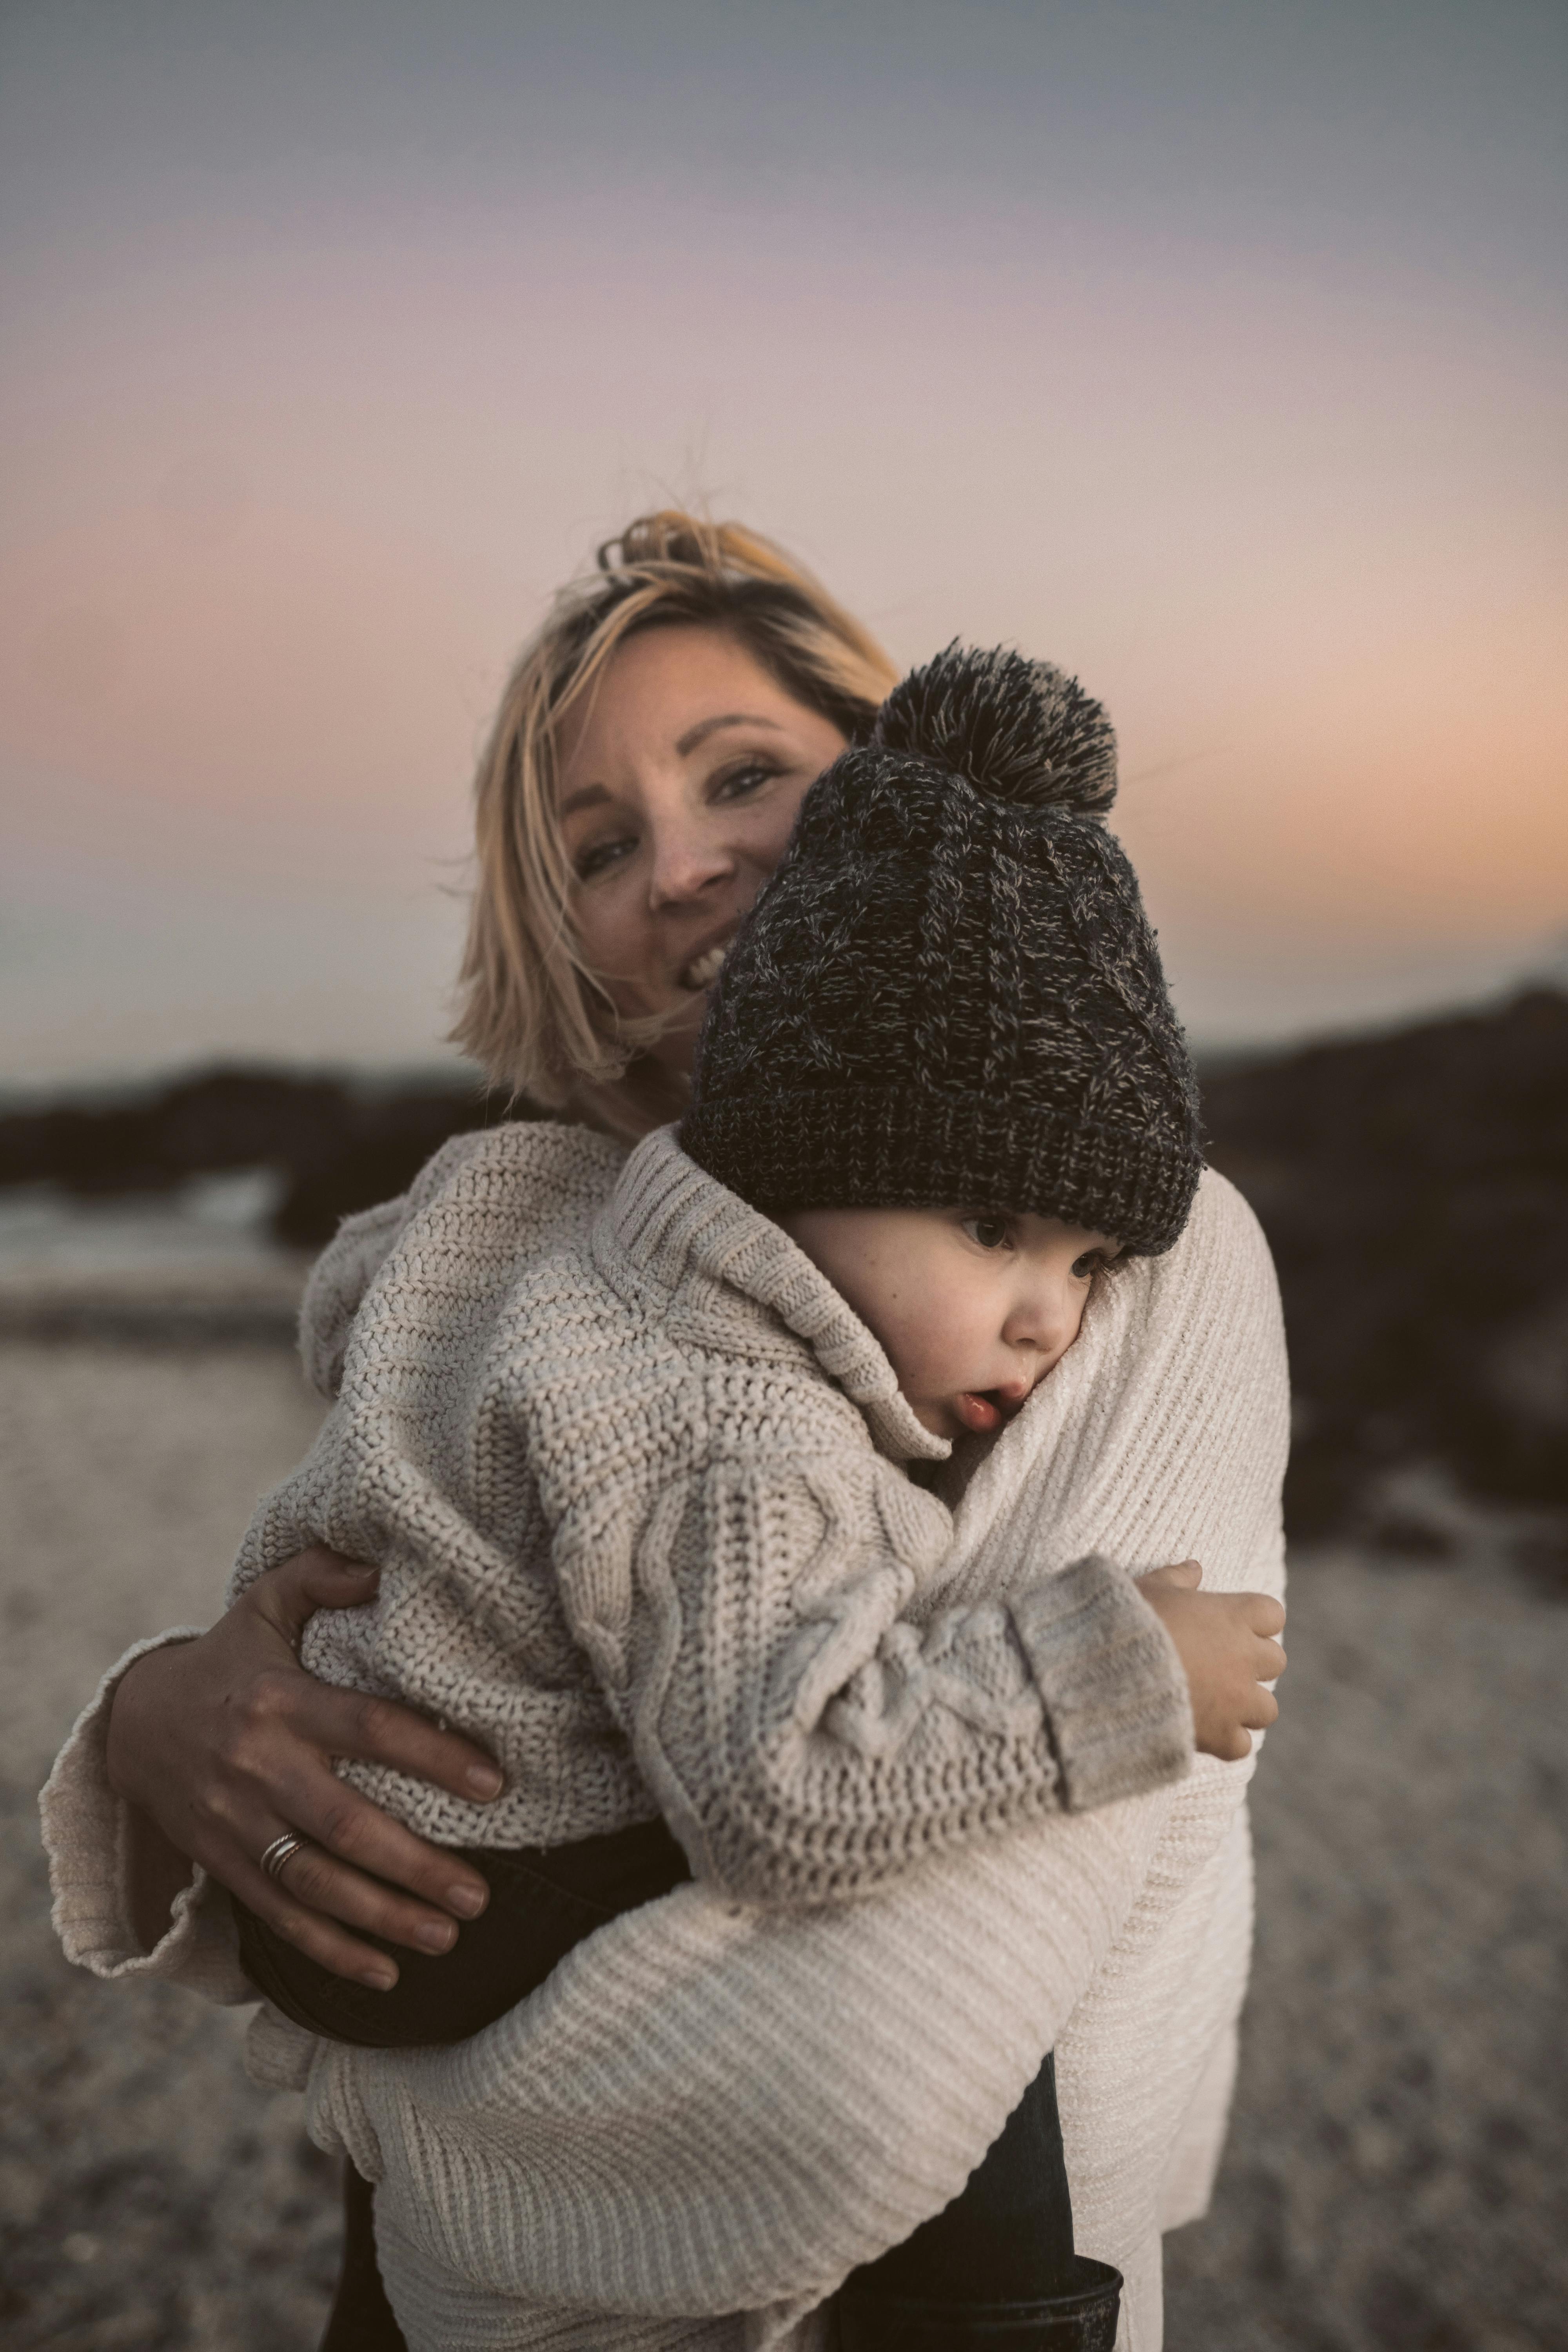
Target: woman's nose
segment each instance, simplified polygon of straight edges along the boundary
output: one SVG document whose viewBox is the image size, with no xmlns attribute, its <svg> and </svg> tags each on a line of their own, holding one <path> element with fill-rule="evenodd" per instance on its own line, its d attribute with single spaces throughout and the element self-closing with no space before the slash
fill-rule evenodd
<svg viewBox="0 0 1568 2352">
<path fill-rule="evenodd" d="M 653 909 L 690 901 L 715 882 L 728 878 L 734 871 L 734 858 L 725 845 L 700 826 L 676 823 L 658 827 L 653 835 L 648 903 Z"/>
</svg>

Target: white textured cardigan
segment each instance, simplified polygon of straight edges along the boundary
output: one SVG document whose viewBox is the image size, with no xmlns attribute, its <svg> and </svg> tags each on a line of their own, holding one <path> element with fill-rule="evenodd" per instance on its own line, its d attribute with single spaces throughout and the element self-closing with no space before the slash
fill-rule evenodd
<svg viewBox="0 0 1568 2352">
<path fill-rule="evenodd" d="M 265 2018 L 255 2055 L 271 2079 L 310 2080 L 312 2130 L 378 2177 L 377 2244 L 401 2319 L 414 2345 L 739 2346 L 810 2340 L 812 2310 L 853 2264 L 882 2250 L 954 2194 L 1055 2042 L 1080 2244 L 1128 2273 L 1122 2341 L 1141 2352 L 1159 2343 L 1158 2231 L 1202 2209 L 1219 2142 L 1249 1935 L 1243 1768 L 1200 1762 L 1183 1786 L 942 1857 L 853 1908 L 781 1917 L 690 1886 L 596 1936 L 510 2017 L 454 2051 L 392 2053 L 325 2049 Z M 1014 1591 L 1098 1548 L 1137 1568 L 1197 1551 L 1214 1586 L 1278 1588 L 1285 1386 L 1277 1301 L 1262 1238 L 1237 1194 L 1207 1176 L 1188 1234 L 1170 1257 L 1133 1267 L 1094 1298 L 1080 1341 L 977 1471 L 960 1507 L 944 1599 L 956 1603 Z M 112 1869 L 115 1811 L 102 1781 L 100 1715 L 90 1709 L 56 1773 L 46 1811 L 67 1948 L 106 1974 L 160 1968 L 241 1999 L 217 1910 L 192 1889 L 156 1954 L 137 1954 Z"/>
</svg>

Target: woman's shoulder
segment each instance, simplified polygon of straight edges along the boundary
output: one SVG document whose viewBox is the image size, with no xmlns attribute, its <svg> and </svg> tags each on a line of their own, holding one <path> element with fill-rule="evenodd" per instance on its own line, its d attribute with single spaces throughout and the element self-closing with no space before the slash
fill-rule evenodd
<svg viewBox="0 0 1568 2352">
<path fill-rule="evenodd" d="M 1211 1278 L 1222 1272 L 1262 1306 L 1278 1309 L 1278 1284 L 1270 1247 L 1254 1208 L 1237 1184 L 1210 1164 L 1202 1172 L 1188 1230 L 1177 1246 L 1197 1278 Z"/>
</svg>

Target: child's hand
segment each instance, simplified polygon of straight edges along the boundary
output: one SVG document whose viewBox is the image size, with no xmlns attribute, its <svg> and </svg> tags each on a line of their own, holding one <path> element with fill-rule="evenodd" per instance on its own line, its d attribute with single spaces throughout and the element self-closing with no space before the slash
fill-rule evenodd
<svg viewBox="0 0 1568 2352">
<path fill-rule="evenodd" d="M 1286 1657 L 1277 1637 L 1285 1624 L 1285 1611 L 1279 1601 L 1258 1592 L 1200 1593 L 1201 1564 L 1191 1560 L 1148 1573 L 1137 1580 L 1140 1592 L 1161 1619 L 1176 1647 L 1188 1679 L 1197 1748 L 1227 1762 L 1245 1759 L 1251 1751 L 1250 1730 L 1267 1728 L 1278 1717 L 1278 1703 L 1264 1685 L 1274 1681 L 1285 1670 Z"/>
</svg>

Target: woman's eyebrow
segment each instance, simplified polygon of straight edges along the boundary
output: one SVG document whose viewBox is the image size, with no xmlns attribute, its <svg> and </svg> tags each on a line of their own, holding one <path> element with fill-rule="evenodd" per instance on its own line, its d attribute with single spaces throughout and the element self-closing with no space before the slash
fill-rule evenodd
<svg viewBox="0 0 1568 2352">
<path fill-rule="evenodd" d="M 605 785 L 595 783 L 581 787 L 568 795 L 559 805 L 556 814 L 558 823 L 584 808 L 608 800 L 610 796 Z"/>
<path fill-rule="evenodd" d="M 714 732 L 723 729 L 742 726 L 759 727 L 773 731 L 784 731 L 779 723 L 757 714 L 732 713 L 711 717 L 697 723 L 678 740 L 675 748 L 678 755 L 684 757 Z"/>
</svg>

